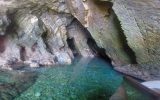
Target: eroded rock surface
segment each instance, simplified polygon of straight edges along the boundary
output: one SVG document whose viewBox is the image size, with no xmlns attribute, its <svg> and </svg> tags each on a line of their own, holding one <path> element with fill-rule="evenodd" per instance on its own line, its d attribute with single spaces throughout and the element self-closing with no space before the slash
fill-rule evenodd
<svg viewBox="0 0 160 100">
<path fill-rule="evenodd" d="M 3 68 L 11 69 L 13 68 L 9 68 L 14 64 L 19 63 L 23 63 L 28 64 L 32 67 L 45 66 L 43 65 L 65 64 L 71 64 L 71 63 L 74 58 L 72 51 L 68 45 L 67 41 L 68 37 L 68 32 L 67 27 L 69 27 L 74 17 L 70 14 L 65 1 L 63 0 L 51 0 L 53 1 L 47 0 L 46 1 L 32 0 L 27 1 L 21 0 L 11 0 L 7 1 L 1 0 L 0 4 L 2 9 L 3 9 L 0 13 L 0 35 L 1 33 L 0 40 L 1 45 L 0 43 L 1 50 L 0 48 L 0 65 L 3 65 Z M 84 47 L 86 46 L 89 54 L 79 54 L 86 57 L 93 55 L 90 49 L 86 43 Z M 81 52 L 88 52 L 80 46 L 84 44 L 80 44 L 77 49 L 82 48 Z M 87 43 L 87 37 L 85 38 L 82 33 L 78 36 L 83 36 L 86 40 Z M 79 41 L 77 37 L 74 41 Z M 72 24 L 73 28 L 75 27 Z M 77 32 L 76 34 L 80 32 L 74 31 Z"/>
<path fill-rule="evenodd" d="M 159 16 L 160 18 L 160 12 L 159 8 L 160 1 L 158 0 L 141 0 L 143 1 L 135 0 L 136 1 L 128 0 L 127 1 L 121 0 L 115 0 L 113 3 L 113 8 L 121 23 L 122 28 L 126 37 L 128 44 L 132 49 L 134 52 L 136 56 L 137 61 L 140 67 L 144 70 L 148 71 L 153 77 L 157 77 L 159 79 L 158 77 L 160 76 L 160 69 L 159 65 L 160 65 L 159 59 L 160 59 L 159 53 L 160 46 L 158 41 L 160 38 L 160 26 L 159 28 L 160 21 Z M 127 18 L 127 22 L 126 20 Z"/>
<path fill-rule="evenodd" d="M 159 32 L 160 34 L 159 27 L 159 16 L 160 12 L 158 4 L 160 4 L 159 0 L 145 0 L 141 1 L 137 0 L 131 1 L 133 0 L 100 0 L 102 1 L 94 0 L 87 0 L 83 1 L 77 0 L 67 0 L 71 12 L 89 31 L 92 36 L 95 40 L 98 46 L 103 48 L 106 50 L 106 54 L 112 59 L 112 63 L 117 67 L 115 69 L 124 73 L 144 79 L 149 80 L 147 79 L 159 78 L 160 73 L 159 60 L 159 42 L 156 40 L 159 40 Z M 126 64 L 137 64 L 135 65 L 128 65 Z M 145 75 L 142 74 L 145 73 Z"/>
<path fill-rule="evenodd" d="M 130 58 L 128 56 L 124 49 L 125 49 L 121 35 L 122 34 L 121 32 L 116 25 L 117 23 L 118 25 L 115 15 L 111 9 L 112 5 L 111 3 L 101 2 L 94 0 L 88 0 L 84 1 L 78 0 L 68 0 L 68 6 L 70 7 L 71 11 L 72 14 L 86 27 L 92 36 L 95 40 L 98 46 L 105 49 L 106 50 L 106 54 L 112 59 L 112 63 L 117 66 L 120 66 L 131 63 L 132 62 Z M 75 6 L 76 5 L 78 6 Z"/>
</svg>

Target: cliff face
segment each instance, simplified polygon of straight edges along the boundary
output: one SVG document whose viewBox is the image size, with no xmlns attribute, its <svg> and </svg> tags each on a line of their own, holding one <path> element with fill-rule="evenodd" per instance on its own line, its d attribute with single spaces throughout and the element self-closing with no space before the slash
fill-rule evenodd
<svg viewBox="0 0 160 100">
<path fill-rule="evenodd" d="M 9 65 L 13 63 L 13 64 L 17 62 L 23 62 L 29 64 L 34 67 L 35 66 L 41 65 L 64 64 L 70 64 L 73 58 L 74 58 L 72 50 L 68 47 L 68 44 L 67 39 L 72 39 L 73 44 L 75 43 L 76 46 L 75 51 L 80 55 L 87 57 L 92 56 L 90 57 L 94 56 L 87 44 L 87 38 L 88 38 L 85 33 L 86 32 L 82 30 L 83 26 L 70 14 L 66 4 L 64 0 L 58 1 L 60 0 L 51 0 L 53 1 L 47 0 L 48 1 L 40 0 L 30 0 L 26 1 L 22 0 L 11 0 L 9 1 L 1 1 L 1 9 L 4 11 L 1 11 L 1 18 L 0 23 L 1 21 L 1 28 L 0 26 L 1 31 L 0 33 L 1 43 L 0 45 L 1 49 L 0 60 L 0 64 L 5 66 L 6 68 L 6 64 Z"/>
<path fill-rule="evenodd" d="M 160 38 L 160 27 L 159 29 L 160 21 L 159 17 L 160 15 L 159 0 L 99 0 L 30 0 L 1 0 L 0 5 L 0 65 L 3 65 L 4 68 L 9 65 L 16 63 L 23 62 L 31 65 L 32 66 L 42 65 L 63 64 L 70 64 L 76 55 L 80 55 L 84 57 L 92 57 L 103 49 L 104 51 L 102 55 L 107 55 L 111 59 L 112 63 L 115 67 L 115 69 L 124 73 L 140 78 L 148 80 L 153 79 L 160 78 L 160 55 L 160 46 L 158 41 Z"/>
</svg>

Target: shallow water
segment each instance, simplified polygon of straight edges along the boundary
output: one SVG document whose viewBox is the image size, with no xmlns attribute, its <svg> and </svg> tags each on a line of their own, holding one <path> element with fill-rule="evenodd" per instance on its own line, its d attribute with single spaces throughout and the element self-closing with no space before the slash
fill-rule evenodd
<svg viewBox="0 0 160 100">
<path fill-rule="evenodd" d="M 122 76 L 113 70 L 111 65 L 102 60 L 97 58 L 92 59 L 88 58 L 86 59 L 82 58 L 84 59 L 79 59 L 75 61 L 72 65 L 64 66 L 59 66 L 48 68 L 43 68 L 35 69 L 33 70 L 39 73 L 40 73 L 35 83 L 24 92 L 18 97 L 14 100 L 108 100 L 109 98 L 115 91 L 121 83 L 122 81 Z"/>
</svg>

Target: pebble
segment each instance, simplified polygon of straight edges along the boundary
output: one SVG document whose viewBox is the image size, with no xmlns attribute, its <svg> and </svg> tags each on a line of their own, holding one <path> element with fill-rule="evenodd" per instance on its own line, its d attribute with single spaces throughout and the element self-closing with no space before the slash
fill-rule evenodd
<svg viewBox="0 0 160 100">
<path fill-rule="evenodd" d="M 41 95 L 38 91 L 35 95 L 37 97 L 39 97 Z"/>
</svg>

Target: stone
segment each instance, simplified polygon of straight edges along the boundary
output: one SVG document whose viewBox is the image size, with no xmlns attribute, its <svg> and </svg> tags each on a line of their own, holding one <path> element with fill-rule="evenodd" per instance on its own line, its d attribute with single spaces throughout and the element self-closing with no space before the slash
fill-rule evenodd
<svg viewBox="0 0 160 100">
<path fill-rule="evenodd" d="M 56 63 L 51 60 L 41 60 L 39 63 L 40 66 L 50 66 L 55 64 Z"/>
<path fill-rule="evenodd" d="M 30 65 L 30 67 L 34 68 L 39 67 L 39 64 L 34 62 L 31 62 Z"/>
<path fill-rule="evenodd" d="M 38 91 L 36 94 L 35 92 L 35 96 L 38 97 L 41 95 Z"/>
<path fill-rule="evenodd" d="M 67 52 L 57 52 L 55 53 L 58 63 L 61 64 L 71 64 L 72 63 L 72 59 L 70 57 Z"/>
</svg>

